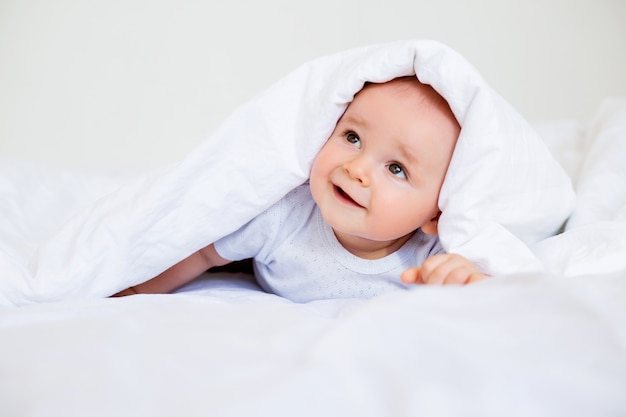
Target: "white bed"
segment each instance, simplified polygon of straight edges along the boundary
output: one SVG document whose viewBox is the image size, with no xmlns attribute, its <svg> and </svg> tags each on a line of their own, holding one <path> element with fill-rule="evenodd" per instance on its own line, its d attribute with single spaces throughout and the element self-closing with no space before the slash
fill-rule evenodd
<svg viewBox="0 0 626 417">
<path fill-rule="evenodd" d="M 532 254 L 547 267 L 541 271 L 521 267 L 465 287 L 419 287 L 366 300 L 350 299 L 323 300 L 300 304 L 261 291 L 250 275 L 238 272 L 208 273 L 172 295 L 143 295 L 120 298 L 104 297 L 152 272 L 203 243 L 195 237 L 159 224 L 157 237 L 138 223 L 116 224 L 116 220 L 146 214 L 159 198 L 167 179 L 177 186 L 168 164 L 153 170 L 139 163 L 136 172 L 114 171 L 120 161 L 100 160 L 102 168 L 55 167 L 43 162 L 41 154 L 29 161 L 7 152 L 0 160 L 0 415 L 5 416 L 293 416 L 626 416 L 626 167 L 626 97 L 607 98 L 587 117 L 547 117 L 531 124 L 573 182 L 578 200 L 563 233 L 543 239 L 532 246 Z M 138 233 L 138 247 L 128 245 Z M 625 95 L 618 87 L 615 96 Z"/>
<path fill-rule="evenodd" d="M 65 301 L 0 309 L 0 387 L 2 416 L 30 416 L 305 415 L 574 416 L 621 416 L 626 410 L 626 271 L 610 272 L 597 271 L 575 277 L 531 273 L 499 277 L 465 287 L 429 288 L 386 295 L 372 300 L 334 300 L 297 304 L 261 291 L 246 274 L 211 273 L 172 295 Z M 12 251 L 16 258 L 33 250 L 35 244 L 78 208 L 123 182 L 123 178 L 49 169 L 33 164 L 3 161 L 0 179 L 3 251 Z M 572 176 L 579 172 L 578 161 L 584 161 L 581 125 L 568 119 L 536 126 L 559 154 Z"/>
</svg>

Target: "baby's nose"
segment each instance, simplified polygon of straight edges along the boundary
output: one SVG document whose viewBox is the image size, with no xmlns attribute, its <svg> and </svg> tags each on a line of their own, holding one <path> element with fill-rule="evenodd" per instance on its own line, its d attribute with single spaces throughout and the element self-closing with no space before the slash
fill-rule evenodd
<svg viewBox="0 0 626 417">
<path fill-rule="evenodd" d="M 364 186 L 369 186 L 369 170 L 367 162 L 362 158 L 356 158 L 351 160 L 344 163 L 343 168 L 349 177 L 357 181 Z"/>
</svg>

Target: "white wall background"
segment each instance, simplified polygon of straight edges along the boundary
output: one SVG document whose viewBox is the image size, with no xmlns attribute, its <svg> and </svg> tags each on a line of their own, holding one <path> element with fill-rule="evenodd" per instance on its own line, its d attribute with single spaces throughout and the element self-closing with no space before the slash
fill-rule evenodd
<svg viewBox="0 0 626 417">
<path fill-rule="evenodd" d="M 626 94 L 626 0 L 617 0 L 329 0 L 0 0 L 0 157 L 23 158 L 50 165 L 73 167 L 150 167 L 183 157 L 237 106 L 306 60 L 356 46 L 407 38 L 430 38 L 448 43 L 474 63 L 492 85 L 531 121 L 570 117 L 586 122 L 605 96 Z"/>
</svg>

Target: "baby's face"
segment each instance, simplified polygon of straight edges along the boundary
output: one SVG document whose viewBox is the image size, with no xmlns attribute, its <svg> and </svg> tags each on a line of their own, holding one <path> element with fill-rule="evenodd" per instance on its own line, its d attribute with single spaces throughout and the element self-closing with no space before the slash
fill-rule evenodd
<svg viewBox="0 0 626 417">
<path fill-rule="evenodd" d="M 410 237 L 413 231 L 421 227 L 425 232 L 436 233 L 436 218 L 439 212 L 437 203 L 440 191 L 460 129 L 456 121 L 447 107 L 433 105 L 434 91 L 412 80 L 400 79 L 383 84 L 372 84 L 360 91 L 349 106 L 326 143 L 314 161 L 310 177 L 311 192 L 325 220 L 334 230 L 338 238 L 346 247 L 357 245 L 374 248 Z"/>
</svg>

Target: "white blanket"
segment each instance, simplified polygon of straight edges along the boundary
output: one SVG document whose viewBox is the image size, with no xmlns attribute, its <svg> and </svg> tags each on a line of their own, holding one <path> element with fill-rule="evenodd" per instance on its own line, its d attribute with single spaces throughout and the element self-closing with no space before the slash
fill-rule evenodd
<svg viewBox="0 0 626 417">
<path fill-rule="evenodd" d="M 13 305 L 69 299 L 100 298 L 150 278 L 202 247 L 235 230 L 307 178 L 311 162 L 356 92 L 361 89 L 365 81 L 382 82 L 401 76 L 416 74 L 421 81 L 432 85 L 448 102 L 462 129 L 441 193 L 439 204 L 442 211 L 439 227 L 441 241 L 446 251 L 460 253 L 476 263 L 487 273 L 495 275 L 544 270 L 544 266 L 529 247 L 554 234 L 572 211 L 574 199 L 569 179 L 536 134 L 516 111 L 488 86 L 474 68 L 455 52 L 443 45 L 429 41 L 405 41 L 347 51 L 311 62 L 296 70 L 234 113 L 216 132 L 179 164 L 139 178 L 75 213 L 59 228 L 50 232 L 24 260 L 3 252 L 0 260 L 5 276 L 0 288 L 0 304 Z"/>
<path fill-rule="evenodd" d="M 584 158 L 578 172 L 576 188 L 578 198 L 575 209 L 567 224 L 565 233 L 544 240 L 535 245 L 534 250 L 554 274 L 569 276 L 609 273 L 626 270 L 626 165 L 623 161 L 626 157 L 626 98 L 616 98 L 604 101 L 587 132 L 583 145 Z"/>
</svg>

